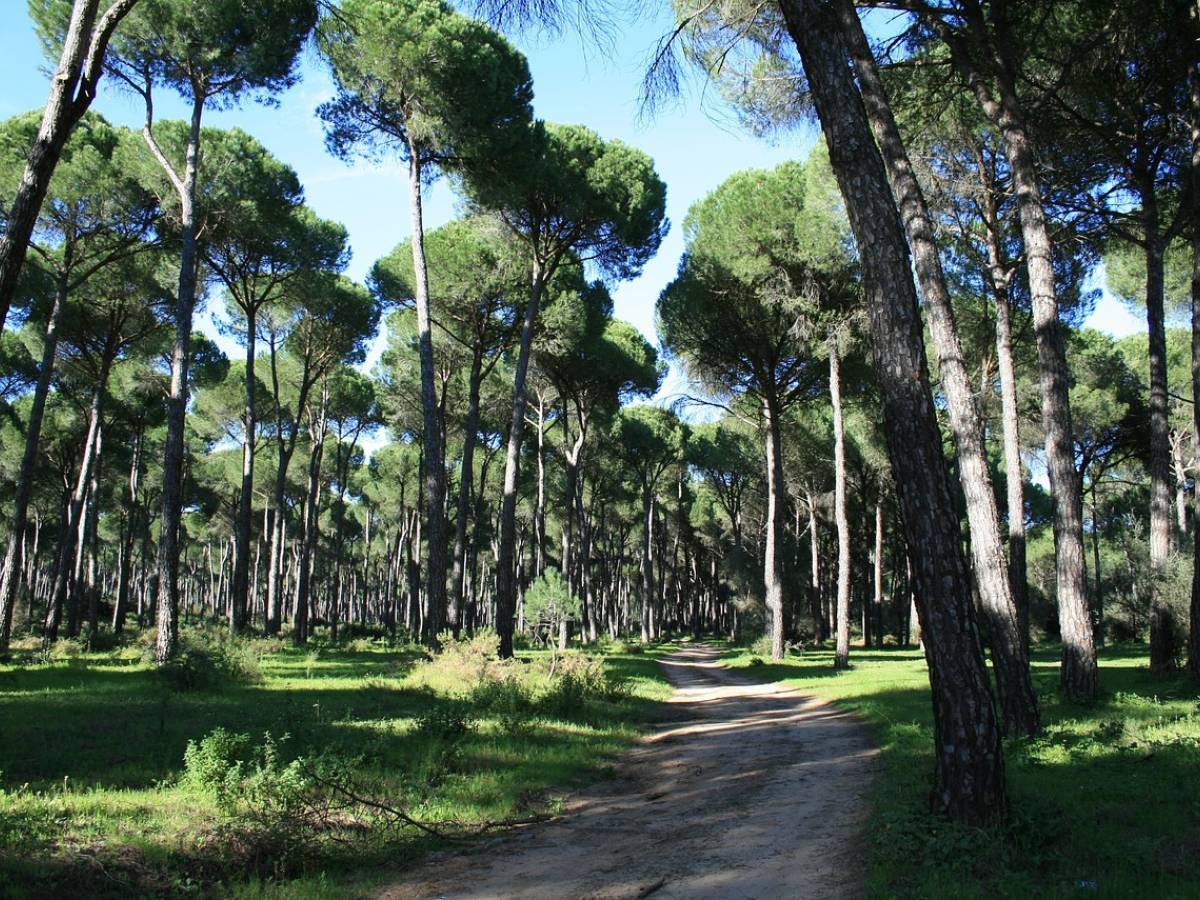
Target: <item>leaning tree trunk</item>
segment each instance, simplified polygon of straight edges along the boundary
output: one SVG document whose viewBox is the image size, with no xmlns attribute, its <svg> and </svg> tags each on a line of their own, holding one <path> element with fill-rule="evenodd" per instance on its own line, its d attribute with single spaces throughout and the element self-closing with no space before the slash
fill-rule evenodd
<svg viewBox="0 0 1200 900">
<path fill-rule="evenodd" d="M 833 415 L 835 494 L 834 511 L 838 550 L 838 564 L 836 598 L 836 645 L 834 666 L 838 669 L 849 669 L 850 591 L 851 568 L 850 531 L 847 513 L 845 442 L 841 394 L 840 359 L 836 336 L 829 338 L 830 392 Z"/>
<path fill-rule="evenodd" d="M 425 570 L 425 584 L 428 613 L 426 625 L 427 640 L 431 647 L 437 649 L 446 603 L 446 572 L 445 471 L 436 393 L 430 304 L 428 290 L 428 274 L 425 260 L 421 188 L 421 166 L 418 146 L 410 142 L 409 180 L 412 235 L 411 241 L 415 279 L 415 301 L 419 349 L 425 472 L 424 510 L 426 519 L 427 555 Z"/>
<path fill-rule="evenodd" d="M 166 158 L 156 146 L 149 123 L 145 128 L 144 135 L 161 164 L 176 184 L 180 202 L 180 266 L 174 316 L 175 335 L 171 355 L 171 373 L 167 409 L 167 431 L 163 459 L 163 481 L 158 560 L 157 609 L 156 663 L 162 665 L 175 656 L 178 644 L 179 570 L 185 448 L 185 427 L 188 398 L 188 372 L 192 326 L 197 286 L 197 228 L 196 201 L 203 101 L 198 97 L 193 104 L 183 179 L 178 179 Z"/>
<path fill-rule="evenodd" d="M 26 164 L 15 194 L 10 202 L 3 232 L 0 236 L 0 332 L 3 327 L 14 296 L 40 210 L 63 149 L 73 130 L 95 98 L 109 39 L 122 18 L 130 11 L 137 0 L 114 0 L 97 21 L 99 0 L 75 0 L 68 23 L 58 66 L 52 79 L 50 91 L 37 136 L 26 157 Z"/>
<path fill-rule="evenodd" d="M 36 385 L 25 431 L 25 445 L 16 485 L 13 513 L 0 582 L 0 652 L 8 649 L 22 561 L 21 554 L 38 456 L 41 429 L 54 366 L 60 328 L 66 305 L 67 287 L 63 279 L 58 287 L 43 341 L 43 351 Z"/>
<path fill-rule="evenodd" d="M 764 581 L 766 605 L 771 617 L 770 628 L 771 654 L 773 659 L 780 660 L 784 655 L 784 588 L 783 551 L 785 519 L 782 503 L 785 492 L 782 454 L 781 413 L 777 399 L 769 398 L 763 406 L 767 434 L 765 443 L 767 482 L 766 542 L 764 556 Z"/>
<path fill-rule="evenodd" d="M 904 233 L 898 226 L 889 184 L 850 70 L 835 11 L 817 0 L 780 0 L 785 24 L 800 54 L 862 260 L 866 305 L 870 318 L 876 369 L 880 376 L 885 431 L 909 546 L 913 549 L 914 574 L 929 666 L 934 717 L 935 782 L 930 804 L 933 810 L 969 824 L 993 821 L 1005 814 L 1007 802 L 999 729 L 977 633 L 966 566 L 928 378 L 920 318 Z"/>
<path fill-rule="evenodd" d="M 967 511 L 975 579 L 988 625 L 988 635 L 1007 732 L 1016 735 L 1030 735 L 1040 730 L 1040 717 L 1030 675 L 1029 662 L 1008 575 L 995 495 L 986 459 L 982 424 L 961 346 L 927 204 L 914 173 L 858 15 L 851 0 L 835 0 L 854 59 L 860 89 L 887 171 L 913 256 L 928 323 L 936 350 L 957 450 L 959 474 Z"/>
<path fill-rule="evenodd" d="M 545 274 L 539 263 L 534 263 L 530 294 L 523 317 L 514 377 L 510 421 L 507 439 L 499 527 L 499 536 L 496 566 L 496 629 L 500 639 L 499 653 L 502 658 L 511 658 L 513 654 L 514 617 L 516 609 L 516 583 L 515 560 L 516 530 L 515 524 L 520 455 L 527 399 L 527 375 L 534 327 L 545 282 Z"/>
<path fill-rule="evenodd" d="M 996 125 L 1002 135 L 1005 156 L 1011 170 L 1023 240 L 1034 318 L 1042 400 L 1042 419 L 1048 476 L 1054 504 L 1054 525 L 1059 622 L 1063 648 L 1061 687 L 1072 701 L 1087 702 L 1095 698 L 1098 676 L 1092 625 L 1086 594 L 1082 532 L 1082 485 L 1075 463 L 1069 392 L 1069 377 L 1062 326 L 1059 320 L 1052 247 L 1036 171 L 1035 152 L 1010 75 L 1011 68 L 993 46 L 996 93 L 975 65 L 959 38 L 940 23 L 933 23 L 948 44 L 954 62 L 975 95 L 985 115 Z"/>
</svg>

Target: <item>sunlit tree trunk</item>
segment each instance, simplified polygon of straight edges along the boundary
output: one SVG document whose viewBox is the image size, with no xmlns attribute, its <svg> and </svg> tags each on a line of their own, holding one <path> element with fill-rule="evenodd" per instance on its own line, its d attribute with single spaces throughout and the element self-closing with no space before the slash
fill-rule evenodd
<svg viewBox="0 0 1200 900">
<path fill-rule="evenodd" d="M 928 324 L 935 348 L 957 451 L 959 474 L 967 511 L 976 585 L 987 621 L 990 646 L 1007 730 L 1016 735 L 1036 734 L 1040 727 L 1040 718 L 1000 534 L 999 515 L 985 452 L 983 427 L 966 366 L 927 205 L 912 168 L 870 48 L 852 0 L 835 0 L 852 52 L 865 107 L 881 151 L 914 260 Z"/>
<path fill-rule="evenodd" d="M 780 0 L 785 27 L 797 46 L 861 258 L 875 364 L 882 394 L 884 429 L 914 569 L 933 699 L 935 776 L 931 810 L 971 824 L 994 821 L 1007 813 L 1007 799 L 999 729 L 971 605 L 971 584 L 964 559 L 929 381 L 919 313 L 906 244 L 884 168 L 852 76 L 837 17 L 824 0 Z"/>
<path fill-rule="evenodd" d="M 844 669 L 849 667 L 851 562 L 850 531 L 847 513 L 845 441 L 841 395 L 840 356 L 837 346 L 837 338 L 829 339 L 830 392 L 833 415 L 835 495 L 834 512 L 838 551 L 838 560 L 836 594 L 836 633 L 835 668 Z"/>
</svg>

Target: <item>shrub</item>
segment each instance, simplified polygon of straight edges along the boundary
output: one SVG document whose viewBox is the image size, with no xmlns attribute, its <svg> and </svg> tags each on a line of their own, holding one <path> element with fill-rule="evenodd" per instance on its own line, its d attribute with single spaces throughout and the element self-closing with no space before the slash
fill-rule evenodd
<svg viewBox="0 0 1200 900">
<path fill-rule="evenodd" d="M 219 726 L 199 741 L 189 740 L 184 755 L 184 773 L 180 780 L 182 785 L 212 797 L 222 810 L 229 809 L 239 793 L 243 775 L 243 769 L 249 758 L 250 738 L 248 734 L 232 733 Z"/>
<path fill-rule="evenodd" d="M 539 699 L 539 705 L 551 712 L 562 715 L 569 715 L 583 710 L 590 701 L 619 701 L 627 692 L 627 686 L 624 681 L 612 678 L 606 673 L 602 660 L 582 653 L 564 653 L 551 662 L 546 676 L 549 682 Z"/>
<path fill-rule="evenodd" d="M 416 730 L 424 735 L 453 742 L 460 740 L 472 732 L 475 724 L 464 708 L 456 704 L 443 703 L 432 706 L 421 712 L 416 718 Z"/>
<path fill-rule="evenodd" d="M 210 630 L 196 629 L 180 636 L 180 647 L 175 657 L 157 670 L 170 688 L 178 692 L 215 690 L 231 683 L 251 684 L 262 682 L 261 661 L 263 649 L 248 638 L 235 637 L 223 632 L 215 633 Z M 153 660 L 153 644 L 143 649 L 143 659 Z"/>
<path fill-rule="evenodd" d="M 769 635 L 763 635 L 752 642 L 749 648 L 751 654 L 757 657 L 770 657 L 772 654 L 772 643 Z"/>
<path fill-rule="evenodd" d="M 498 659 L 499 639 L 495 632 L 483 631 L 472 636 L 456 639 L 448 632 L 440 635 L 442 650 L 428 660 L 415 667 L 410 678 L 418 684 L 446 691 L 463 698 L 470 697 L 479 686 L 494 681 L 503 681 L 515 677 L 520 665 L 511 660 Z"/>
</svg>

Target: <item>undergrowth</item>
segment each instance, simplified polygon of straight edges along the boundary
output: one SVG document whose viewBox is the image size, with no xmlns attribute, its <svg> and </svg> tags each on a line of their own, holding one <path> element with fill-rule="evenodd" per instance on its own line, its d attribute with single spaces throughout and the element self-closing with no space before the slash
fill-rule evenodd
<svg viewBox="0 0 1200 900">
<path fill-rule="evenodd" d="M 336 644 L 316 639 L 307 650 L 294 650 L 278 639 L 230 638 L 218 629 L 187 629 L 179 661 L 161 670 L 151 665 L 152 637 L 139 634 L 100 654 L 75 641 L 43 654 L 18 648 L 18 663 L 0 666 L 0 896 L 196 896 L 337 895 L 339 883 L 385 877 L 388 868 L 413 862 L 429 849 L 552 811 L 562 790 L 597 777 L 670 693 L 651 654 L 527 652 L 510 661 L 497 660 L 495 635 L 444 641 L 444 651 L 431 658 L 423 649 L 384 635 L 348 634 Z"/>
</svg>

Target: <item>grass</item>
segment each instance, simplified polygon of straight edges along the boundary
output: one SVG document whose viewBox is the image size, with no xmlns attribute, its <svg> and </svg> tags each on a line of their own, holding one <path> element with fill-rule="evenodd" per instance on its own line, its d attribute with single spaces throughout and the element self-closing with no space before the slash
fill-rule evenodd
<svg viewBox="0 0 1200 900">
<path fill-rule="evenodd" d="M 1066 703 L 1057 693 L 1057 652 L 1051 647 L 1034 653 L 1033 667 L 1045 728 L 1038 738 L 1006 742 L 1006 764 L 1013 814 L 1007 826 L 981 831 L 962 829 L 924 814 L 932 774 L 932 719 L 925 664 L 921 653 L 909 650 L 853 650 L 851 671 L 834 673 L 831 652 L 819 650 L 790 655 L 780 663 L 768 663 L 734 647 L 722 655 L 726 663 L 759 680 L 780 682 L 858 711 L 871 725 L 881 750 L 881 769 L 872 789 L 870 889 L 876 897 L 982 898 L 1009 897 L 1182 898 L 1200 896 L 1200 692 L 1182 677 L 1156 677 L 1147 671 L 1145 647 L 1117 647 L 1101 653 L 1101 697 L 1091 706 Z"/>
<path fill-rule="evenodd" d="M 552 810 L 563 790 L 598 778 L 671 692 L 655 661 L 657 653 L 603 652 L 602 663 L 608 679 L 622 684 L 621 692 L 564 690 L 562 673 L 550 676 L 546 653 L 524 652 L 509 679 L 519 684 L 519 709 L 471 689 L 471 675 L 426 662 L 420 648 L 366 643 L 301 651 L 262 641 L 248 643 L 261 676 L 252 683 L 223 683 L 204 690 L 180 690 L 142 661 L 136 647 L 0 667 L 0 897 L 192 895 L 319 897 L 350 896 L 442 843 L 410 826 L 342 846 L 324 838 L 307 851 L 290 831 L 277 843 L 253 844 L 260 831 L 240 827 L 265 811 L 241 803 L 236 821 L 210 793 L 183 779 L 185 748 L 219 728 L 250 736 L 251 749 L 275 741 L 281 760 L 267 774 L 280 781 L 292 759 L 334 759 L 340 777 L 422 821 L 452 821 L 465 826 Z"/>
</svg>

